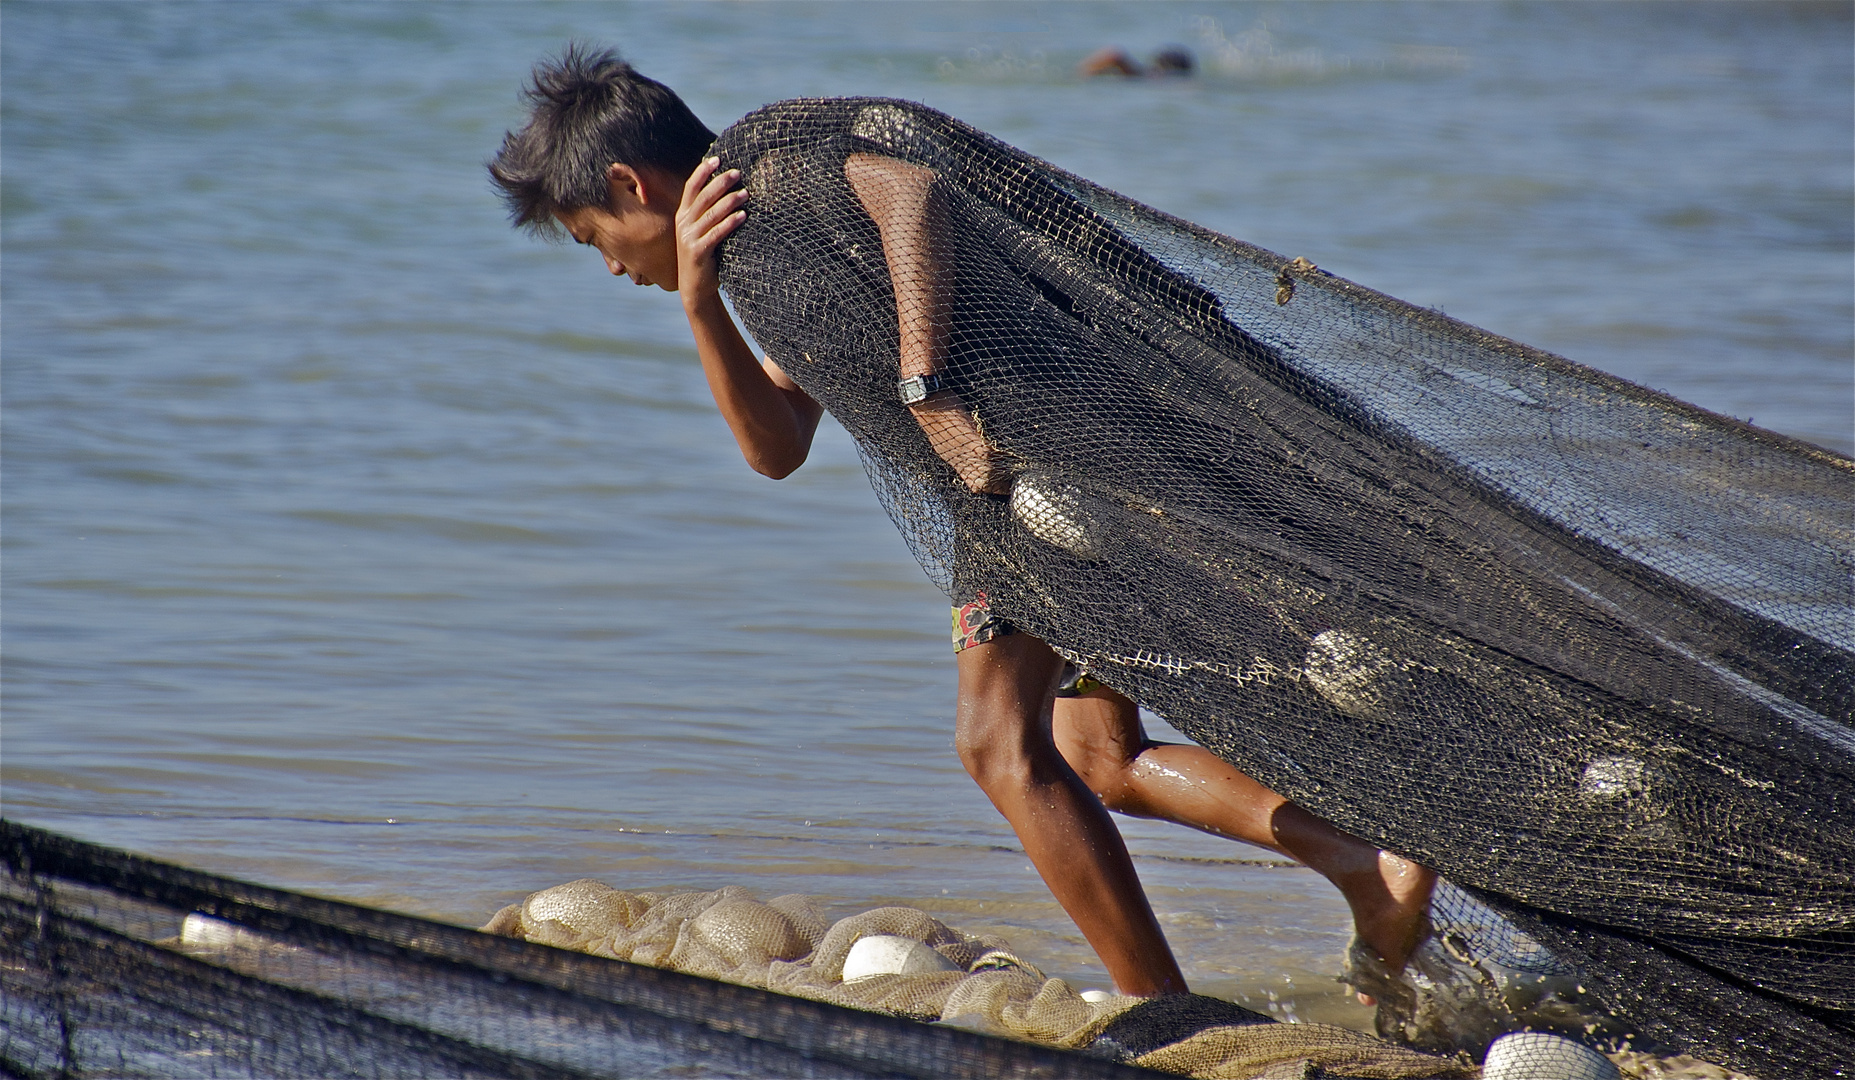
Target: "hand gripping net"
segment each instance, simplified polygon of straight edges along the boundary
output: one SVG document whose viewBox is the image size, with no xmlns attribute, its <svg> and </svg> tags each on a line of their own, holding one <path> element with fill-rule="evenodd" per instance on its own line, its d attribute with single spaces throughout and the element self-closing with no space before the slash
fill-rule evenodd
<svg viewBox="0 0 1855 1080">
<path fill-rule="evenodd" d="M 1070 175 L 929 109 L 902 101 L 846 99 L 783 102 L 755 112 L 722 134 L 715 152 L 746 175 L 749 217 L 722 250 L 723 285 L 754 338 L 855 436 L 879 496 L 933 580 L 954 593 L 985 589 L 993 607 L 1238 767 L 1344 829 L 1426 863 L 1503 912 L 1584 976 L 1640 1034 L 1765 1075 L 1796 1075 L 1855 1059 L 1855 585 L 1852 462 L 1838 455 L 1746 426 L 1177 220 Z M 897 377 L 933 370 L 952 390 L 936 413 L 968 417 L 962 446 L 899 403 Z"/>
</svg>

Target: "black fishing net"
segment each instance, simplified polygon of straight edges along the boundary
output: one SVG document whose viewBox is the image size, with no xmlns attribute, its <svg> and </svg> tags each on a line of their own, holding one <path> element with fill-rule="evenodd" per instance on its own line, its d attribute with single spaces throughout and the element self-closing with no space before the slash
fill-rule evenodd
<svg viewBox="0 0 1855 1080">
<path fill-rule="evenodd" d="M 1420 1053 L 1342 1027 L 1278 1023 L 1223 1000 L 1190 995 L 1149 1000 L 1078 991 L 1013 953 L 1002 939 L 965 935 L 915 908 L 881 907 L 827 923 L 809 898 L 789 895 L 762 902 L 736 886 L 704 893 L 628 893 L 585 879 L 539 891 L 497 913 L 481 932 L 203 874 L 0 820 L 0 1075 L 27 1077 L 1130 1077 L 1183 1074 L 1220 1080 L 1311 1076 L 1389 1080 L 1466 1080 L 1480 1072 L 1467 1056 Z M 1562 1042 L 1521 1056 L 1536 1065 L 1577 1046 Z"/>
<path fill-rule="evenodd" d="M 726 130 L 715 152 L 745 173 L 750 215 L 722 252 L 723 285 L 749 331 L 857 440 L 878 493 L 932 579 L 958 597 L 983 590 L 997 611 L 1240 768 L 1341 827 L 1429 865 L 1510 918 L 1639 1032 L 1766 1076 L 1809 1075 L 1855 1061 L 1855 535 L 1850 460 L 1695 408 L 1167 216 L 1088 183 L 924 107 L 881 99 L 776 103 Z M 898 400 L 898 377 L 933 374 L 949 386 L 917 416 Z"/>
</svg>

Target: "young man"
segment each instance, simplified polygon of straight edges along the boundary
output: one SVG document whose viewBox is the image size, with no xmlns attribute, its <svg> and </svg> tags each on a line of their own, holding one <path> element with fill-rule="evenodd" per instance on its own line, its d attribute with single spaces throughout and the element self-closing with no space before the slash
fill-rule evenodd
<svg viewBox="0 0 1855 1080">
<path fill-rule="evenodd" d="M 1162 745 L 1146 738 L 1133 701 L 1068 665 L 1050 646 L 991 611 L 985 591 L 966 588 L 953 609 L 959 681 L 955 743 L 965 767 L 1013 827 L 1038 871 L 1106 965 L 1119 991 L 1140 996 L 1187 991 L 1108 810 L 1171 821 L 1259 845 L 1303 862 L 1333 881 L 1350 904 L 1362 942 L 1395 972 L 1424 935 L 1432 874 L 1425 868 L 1337 829 L 1195 745 Z M 679 293 L 710 389 L 749 466 L 780 479 L 804 463 L 824 407 L 779 365 L 756 356 L 722 304 L 718 248 L 747 219 L 750 194 L 740 172 L 705 156 L 715 137 L 669 89 L 638 74 L 612 53 L 569 48 L 558 61 L 538 66 L 528 95 L 533 110 L 522 132 L 509 134 L 490 169 L 518 224 L 546 234 L 560 229 L 601 254 L 610 273 Z M 852 401 L 854 409 L 903 408 L 932 451 L 970 493 L 1003 497 L 1012 485 L 1012 467 L 948 378 L 948 310 L 955 289 L 939 246 L 945 233 L 934 169 L 865 151 L 843 158 L 840 177 L 873 227 L 893 296 L 896 350 L 884 360 L 902 403 Z M 784 302 L 804 304 L 805 288 L 794 282 Z"/>
</svg>

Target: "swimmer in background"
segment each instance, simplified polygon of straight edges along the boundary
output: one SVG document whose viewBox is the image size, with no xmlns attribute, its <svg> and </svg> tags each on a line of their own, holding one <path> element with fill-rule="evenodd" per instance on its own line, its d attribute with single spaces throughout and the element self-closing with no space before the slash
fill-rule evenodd
<svg viewBox="0 0 1855 1080">
<path fill-rule="evenodd" d="M 1195 69 L 1195 62 L 1190 52 L 1181 46 L 1166 46 L 1156 53 L 1149 67 L 1142 69 L 1124 50 L 1114 47 L 1105 47 L 1085 58 L 1078 66 L 1078 73 L 1086 77 L 1113 75 L 1128 77 L 1182 77 L 1191 75 Z"/>
</svg>

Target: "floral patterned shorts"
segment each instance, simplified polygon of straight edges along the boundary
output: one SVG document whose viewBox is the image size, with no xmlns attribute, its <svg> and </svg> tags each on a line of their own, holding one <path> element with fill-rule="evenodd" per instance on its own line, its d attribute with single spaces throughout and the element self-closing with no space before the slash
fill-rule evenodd
<svg viewBox="0 0 1855 1080">
<path fill-rule="evenodd" d="M 1018 631 L 1009 621 L 992 612 L 985 591 L 977 591 L 971 601 L 952 607 L 952 639 L 954 652 L 958 654 L 966 649 Z M 1103 684 L 1073 663 L 1066 661 L 1055 697 L 1078 697 L 1103 688 Z"/>
</svg>

